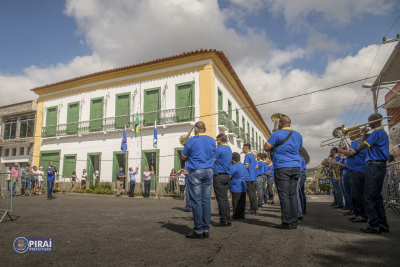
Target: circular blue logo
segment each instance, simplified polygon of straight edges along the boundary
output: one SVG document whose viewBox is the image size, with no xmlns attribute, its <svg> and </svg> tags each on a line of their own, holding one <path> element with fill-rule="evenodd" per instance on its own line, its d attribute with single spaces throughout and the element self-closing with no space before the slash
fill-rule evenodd
<svg viewBox="0 0 400 267">
<path fill-rule="evenodd" d="M 16 252 L 21 253 L 25 253 L 28 249 L 28 240 L 26 238 L 22 237 L 17 237 L 19 238 L 15 239 L 13 246 Z"/>
</svg>

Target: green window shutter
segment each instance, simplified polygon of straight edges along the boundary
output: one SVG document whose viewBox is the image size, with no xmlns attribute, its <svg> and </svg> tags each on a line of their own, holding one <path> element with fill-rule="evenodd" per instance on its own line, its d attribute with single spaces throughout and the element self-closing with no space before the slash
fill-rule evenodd
<svg viewBox="0 0 400 267">
<path fill-rule="evenodd" d="M 69 178 L 72 175 L 73 171 L 76 171 L 76 155 L 64 155 L 63 171 L 63 175 L 65 178 Z"/>
<path fill-rule="evenodd" d="M 115 120 L 115 128 L 117 129 L 121 129 L 125 127 L 126 125 L 129 129 L 130 127 L 130 115 L 129 117 L 130 111 L 130 93 L 126 93 L 122 94 L 118 94 L 116 95 L 116 99 L 115 116 L 117 117 Z"/>
<path fill-rule="evenodd" d="M 78 134 L 79 114 L 79 102 L 74 102 L 76 103 L 70 103 L 68 104 L 67 117 L 67 121 L 66 134 L 69 135 Z"/>
<path fill-rule="evenodd" d="M 47 171 L 46 171 L 49 165 L 49 162 L 53 162 L 53 165 L 57 167 L 55 168 L 58 170 L 60 170 L 60 152 L 58 151 L 42 151 L 40 154 L 39 162 L 39 166 L 42 166 L 44 171 L 44 177 L 48 178 L 47 177 Z"/>
<path fill-rule="evenodd" d="M 154 125 L 156 118 L 158 123 L 159 122 L 160 114 L 160 112 L 153 112 L 154 111 L 159 111 L 160 109 L 160 88 L 156 88 L 154 89 L 148 89 L 144 91 L 144 107 L 143 109 L 144 113 L 151 112 L 150 114 L 145 114 L 143 118 L 143 124 L 145 127 Z"/>
<path fill-rule="evenodd" d="M 46 124 L 45 137 L 51 137 L 56 136 L 57 122 L 57 107 L 49 107 L 48 109 L 47 107 L 46 120 Z"/>
<path fill-rule="evenodd" d="M 90 114 L 89 132 L 94 132 L 103 131 L 103 103 L 104 99 L 102 98 L 97 98 L 95 99 L 91 99 Z"/>
<path fill-rule="evenodd" d="M 194 120 L 194 108 L 190 108 L 195 105 L 194 104 L 194 95 L 193 82 L 188 82 L 186 83 L 177 84 L 176 87 L 176 109 L 180 108 L 180 109 L 176 111 L 176 122 L 181 122 L 190 121 Z M 186 109 L 183 108 L 186 107 L 190 107 Z"/>
<path fill-rule="evenodd" d="M 222 112 L 223 110 L 223 93 L 220 89 L 219 87 L 218 89 L 218 123 L 219 125 L 223 125 L 224 124 L 223 120 L 224 121 Z"/>
</svg>

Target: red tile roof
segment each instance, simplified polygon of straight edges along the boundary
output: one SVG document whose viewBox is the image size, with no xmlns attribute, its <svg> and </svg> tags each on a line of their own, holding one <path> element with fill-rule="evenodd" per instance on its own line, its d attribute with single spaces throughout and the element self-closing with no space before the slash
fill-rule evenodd
<svg viewBox="0 0 400 267">
<path fill-rule="evenodd" d="M 54 86 L 64 84 L 78 80 L 96 76 L 102 75 L 106 73 L 110 73 L 128 69 L 140 67 L 157 63 L 164 62 L 189 56 L 204 53 L 215 52 L 228 70 L 236 82 L 239 87 L 242 91 L 245 97 L 252 107 L 255 112 L 266 128 L 269 134 L 271 134 L 261 115 L 258 110 L 254 105 L 254 103 L 229 61 L 228 59 L 222 51 L 218 51 L 215 49 L 202 49 L 188 52 L 184 52 L 180 54 L 158 59 L 131 65 L 118 68 L 111 69 L 90 74 L 73 78 L 55 83 L 42 86 L 31 89 L 31 91 L 35 91 Z"/>
</svg>

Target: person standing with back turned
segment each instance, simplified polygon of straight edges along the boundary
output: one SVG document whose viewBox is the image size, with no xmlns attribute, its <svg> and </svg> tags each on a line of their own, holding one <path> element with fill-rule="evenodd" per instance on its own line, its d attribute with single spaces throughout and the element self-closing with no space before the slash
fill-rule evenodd
<svg viewBox="0 0 400 267">
<path fill-rule="evenodd" d="M 191 202 L 194 221 L 194 233 L 186 235 L 186 238 L 201 239 L 209 237 L 209 233 L 211 217 L 211 193 L 213 181 L 213 175 L 214 157 L 216 146 L 214 139 L 205 134 L 206 130 L 205 124 L 199 121 L 195 124 L 197 135 L 188 139 L 186 142 L 183 150 L 181 156 L 183 160 L 187 159 L 188 179 L 187 186 L 189 190 L 190 204 Z"/>
<path fill-rule="evenodd" d="M 374 233 L 389 232 L 389 226 L 386 219 L 385 210 L 383 203 L 383 198 L 381 193 L 386 173 L 386 163 L 389 158 L 389 139 L 387 133 L 381 125 L 381 121 L 371 122 L 383 118 L 381 114 L 373 114 L 368 117 L 369 125 L 374 130 L 368 138 L 364 138 L 368 131 L 366 127 L 362 128 L 357 150 L 361 151 L 368 146 L 367 152 L 364 191 L 364 197 L 365 213 L 368 218 L 368 227 L 359 229 L 365 233 Z"/>
<path fill-rule="evenodd" d="M 278 130 L 271 135 L 264 147 L 265 151 L 270 151 L 274 146 L 273 161 L 275 182 L 279 195 L 282 213 L 282 224 L 274 227 L 281 229 L 297 229 L 298 223 L 298 213 L 297 190 L 298 180 L 300 176 L 301 165 L 301 161 L 299 153 L 299 149 L 303 146 L 302 136 L 298 132 L 291 130 L 290 126 L 291 122 L 290 118 L 287 116 L 280 117 Z"/>
<path fill-rule="evenodd" d="M 228 197 L 228 190 L 230 182 L 230 166 L 232 162 L 232 151 L 227 142 L 228 140 L 225 134 L 218 134 L 216 141 L 218 146 L 215 153 L 215 164 L 213 170 L 213 182 L 214 190 L 219 209 L 220 221 L 216 224 L 213 225 L 217 227 L 231 226 L 230 207 Z"/>
</svg>

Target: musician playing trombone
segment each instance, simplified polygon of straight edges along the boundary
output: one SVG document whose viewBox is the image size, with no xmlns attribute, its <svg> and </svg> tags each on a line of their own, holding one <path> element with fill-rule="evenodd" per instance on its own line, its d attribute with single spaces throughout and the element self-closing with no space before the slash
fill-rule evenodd
<svg viewBox="0 0 400 267">
<path fill-rule="evenodd" d="M 347 157 L 346 162 L 346 166 L 349 170 L 349 175 L 351 183 L 351 196 L 354 202 L 353 205 L 353 210 L 348 212 L 344 214 L 345 216 L 350 215 L 354 215 L 348 219 L 354 222 L 365 222 L 367 221 L 365 213 L 364 204 L 364 194 L 365 172 L 365 162 L 367 151 L 366 149 L 359 151 L 358 148 L 360 133 L 359 129 L 355 130 L 356 131 L 349 132 L 349 137 L 352 142 L 349 149 L 339 148 L 339 152 Z M 344 181 L 344 185 L 346 186 L 346 181 Z"/>
<path fill-rule="evenodd" d="M 374 233 L 389 232 L 389 226 L 386 219 L 385 210 L 383 203 L 383 198 L 381 193 L 386 172 L 386 163 L 389 158 L 389 141 L 388 136 L 381 123 L 383 118 L 382 115 L 376 113 L 369 116 L 369 127 L 374 130 L 367 139 L 366 136 L 368 130 L 365 126 L 361 130 L 360 139 L 357 149 L 360 151 L 367 147 L 365 179 L 364 198 L 365 212 L 368 218 L 368 227 L 360 229 L 363 233 Z"/>
</svg>

